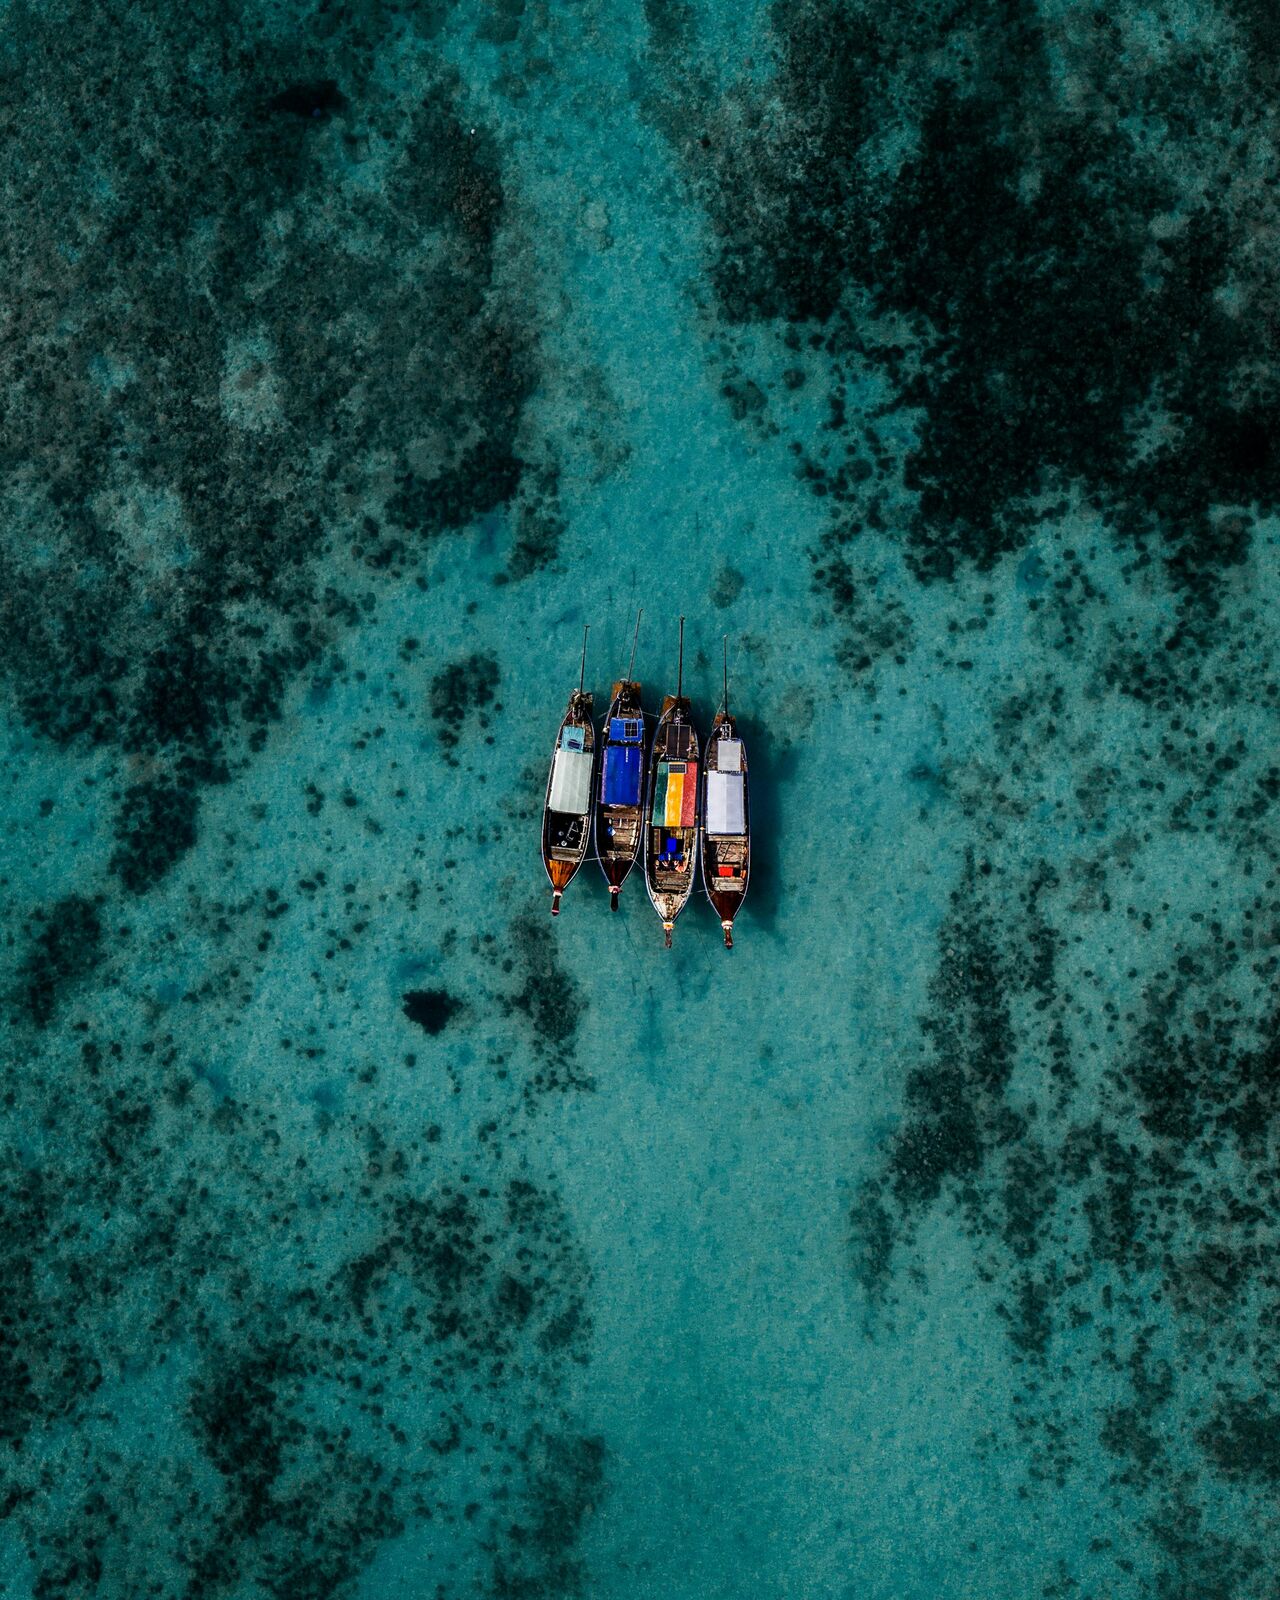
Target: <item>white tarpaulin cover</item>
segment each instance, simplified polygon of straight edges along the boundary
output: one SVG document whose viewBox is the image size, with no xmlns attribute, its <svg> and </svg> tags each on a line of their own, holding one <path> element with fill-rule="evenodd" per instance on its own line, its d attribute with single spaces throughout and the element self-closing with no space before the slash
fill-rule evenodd
<svg viewBox="0 0 1280 1600">
<path fill-rule="evenodd" d="M 725 773 L 742 771 L 742 745 L 740 740 L 722 738 L 717 741 L 717 765 L 719 770 Z"/>
<path fill-rule="evenodd" d="M 572 814 L 581 814 L 589 811 L 593 757 L 587 752 L 558 749 L 555 754 L 551 787 L 550 806 L 553 811 Z"/>
<path fill-rule="evenodd" d="M 711 834 L 741 835 L 744 831 L 744 779 L 740 772 L 708 771 L 707 776 L 707 831 Z M 724 750 L 723 740 L 719 749 Z"/>
</svg>

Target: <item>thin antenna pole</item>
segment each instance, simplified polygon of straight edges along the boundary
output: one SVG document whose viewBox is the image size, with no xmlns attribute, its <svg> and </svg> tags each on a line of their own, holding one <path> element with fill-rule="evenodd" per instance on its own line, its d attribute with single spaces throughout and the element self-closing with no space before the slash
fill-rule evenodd
<svg viewBox="0 0 1280 1600">
<path fill-rule="evenodd" d="M 724 652 L 724 710 L 727 717 L 729 708 L 727 661 L 727 635 L 723 636 Z"/>
<path fill-rule="evenodd" d="M 582 649 L 582 655 L 580 671 L 580 680 L 579 695 L 583 693 L 585 681 L 585 660 L 587 644 L 587 637 L 589 633 L 589 624 L 584 625 L 584 635 Z"/>
<path fill-rule="evenodd" d="M 643 615 L 643 609 L 639 608 L 633 638 L 633 643 L 627 678 L 628 682 L 633 681 L 634 666 L 634 662 L 640 622 Z"/>
<path fill-rule="evenodd" d="M 679 638 L 679 655 L 678 678 L 677 698 L 682 698 L 682 681 L 683 647 L 684 625 L 685 619 L 682 615 L 680 619 Z"/>
</svg>

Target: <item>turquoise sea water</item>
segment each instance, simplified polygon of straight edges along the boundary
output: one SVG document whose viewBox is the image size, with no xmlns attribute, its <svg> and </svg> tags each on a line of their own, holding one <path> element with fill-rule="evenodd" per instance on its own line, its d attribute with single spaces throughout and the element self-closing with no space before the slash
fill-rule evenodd
<svg viewBox="0 0 1280 1600">
<path fill-rule="evenodd" d="M 4 1595 L 563 1600 L 1271 1600 L 1279 1567 L 1277 942 L 1280 391 L 1273 191 L 1280 56 L 1270 11 L 1247 1 L 1102 10 L 1069 4 L 683 3 L 84 6 L 67 2 L 0 9 L 0 395 L 5 1030 L 0 1305 L 0 1590 Z M 731 955 L 696 901 L 667 951 L 637 875 L 616 918 L 590 864 L 551 923 L 537 837 L 548 756 L 589 622 L 588 680 L 602 711 L 644 606 L 637 666 L 651 709 L 673 688 L 677 616 L 688 616 L 685 685 L 706 728 L 726 633 L 750 760 L 756 862 Z"/>
</svg>

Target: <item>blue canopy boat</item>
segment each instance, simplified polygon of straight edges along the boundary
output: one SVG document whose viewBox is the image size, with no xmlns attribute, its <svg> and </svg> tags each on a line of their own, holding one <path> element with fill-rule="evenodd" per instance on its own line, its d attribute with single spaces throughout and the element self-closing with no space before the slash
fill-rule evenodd
<svg viewBox="0 0 1280 1600">
<path fill-rule="evenodd" d="M 598 797 L 594 819 L 596 854 L 609 887 L 611 909 L 617 911 L 619 891 L 637 858 L 643 827 L 646 740 L 641 684 L 631 677 L 642 610 L 638 615 L 628 676 L 612 686 L 611 702 L 601 730 L 601 759 Z"/>
</svg>

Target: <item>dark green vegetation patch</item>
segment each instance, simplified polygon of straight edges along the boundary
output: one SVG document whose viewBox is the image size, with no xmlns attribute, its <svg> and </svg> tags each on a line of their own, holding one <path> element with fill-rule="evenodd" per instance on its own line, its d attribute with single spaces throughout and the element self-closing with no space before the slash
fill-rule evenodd
<svg viewBox="0 0 1280 1600">
<path fill-rule="evenodd" d="M 970 863 L 941 930 L 920 1059 L 907 1075 L 901 1121 L 878 1171 L 865 1184 L 851 1216 L 855 1271 L 878 1314 L 890 1321 L 908 1286 L 913 1241 L 925 1215 L 942 1206 L 960 1220 L 979 1281 L 990 1287 L 1019 1377 L 1009 1421 L 1032 1463 L 1031 1478 L 1058 1492 L 1102 1450 L 1117 1511 L 1141 1499 L 1140 1531 L 1154 1552 L 1160 1600 L 1193 1592 L 1210 1600 L 1266 1600 L 1280 1529 L 1271 1504 L 1255 1500 L 1248 1524 L 1238 1524 L 1230 1495 L 1236 1485 L 1273 1485 L 1280 1474 L 1280 1432 L 1267 1396 L 1280 1351 L 1274 1334 L 1280 1286 L 1272 1255 L 1280 1191 L 1273 1154 L 1280 1128 L 1274 928 L 1280 909 L 1274 876 L 1230 922 L 1199 918 L 1168 964 L 1149 972 L 1142 1011 L 1119 1014 L 1103 974 L 1072 964 L 1066 937 L 1074 894 L 1050 867 L 1006 883 Z"/>
<path fill-rule="evenodd" d="M 278 722 L 292 682 L 379 600 L 369 573 L 414 567 L 425 543 L 512 499 L 524 474 L 514 439 L 538 368 L 532 329 L 493 282 L 505 197 L 499 150 L 461 105 L 458 84 L 438 67 L 425 94 L 391 89 L 378 54 L 393 42 L 401 8 L 377 4 L 305 28 L 247 7 L 17 6 L 6 12 L 0 119 L 0 266 L 11 308 L 0 344 L 0 665 L 31 728 L 60 744 L 109 746 L 147 773 L 122 786 L 114 871 L 133 894 L 155 885 L 198 838 L 201 790 L 226 780 Z"/>
<path fill-rule="evenodd" d="M 0 1431 L 5 1447 L 0 1489 L 2 1516 L 30 1551 L 37 1594 L 51 1600 L 87 1593 L 144 1593 L 153 1579 L 190 1600 L 254 1591 L 306 1600 L 341 1594 L 385 1542 L 438 1526 L 445 1539 L 429 1566 L 434 1594 L 474 1594 L 473 1575 L 487 1573 L 480 1593 L 562 1599 L 579 1592 L 578 1538 L 603 1485 L 604 1446 L 575 1427 L 562 1395 L 567 1369 L 585 1358 L 587 1273 L 554 1188 L 497 1172 L 485 1183 L 438 1153 L 438 1127 L 400 1142 L 361 1118 L 329 1118 L 324 1142 L 299 1140 L 283 1119 L 233 1098 L 211 1098 L 170 1034 L 127 1046 L 85 1030 L 73 1079 L 40 1085 L 9 1071 L 0 1088 L 26 1126 L 57 1125 L 57 1146 L 38 1165 L 6 1153 L 0 1257 Z M 51 1440 L 68 1432 L 90 1444 L 47 1471 Z M 195 1152 L 217 1152 L 216 1168 L 193 1169 Z M 479 1150 L 472 1165 L 492 1172 L 492 1158 Z"/>
<path fill-rule="evenodd" d="M 814 548 L 817 584 L 855 640 L 846 664 L 858 666 L 869 621 L 841 600 L 849 548 L 863 531 L 902 540 L 911 573 L 923 582 L 992 566 L 1073 507 L 1099 519 L 1133 563 L 1159 562 L 1187 615 L 1213 613 L 1223 576 L 1244 559 L 1257 515 L 1280 509 L 1280 401 L 1273 256 L 1256 245 L 1273 205 L 1249 174 L 1254 148 L 1274 146 L 1267 88 L 1274 83 L 1274 32 L 1249 6 L 1232 7 L 1218 25 L 1182 30 L 1156 10 L 1143 22 L 1082 7 L 1049 16 L 1028 0 L 952 7 L 925 0 L 894 7 L 844 0 L 777 0 L 771 11 L 774 69 L 714 102 L 683 13 L 650 7 L 651 40 L 670 84 L 651 108 L 683 153 L 715 231 L 710 274 L 724 325 L 772 328 L 788 367 L 782 383 L 731 371 L 725 392 L 734 416 L 789 438 L 799 476 L 830 508 L 830 533 Z M 887 498 L 904 489 L 913 508 L 904 527 Z M 870 658 L 896 646 L 871 638 Z"/>
</svg>

